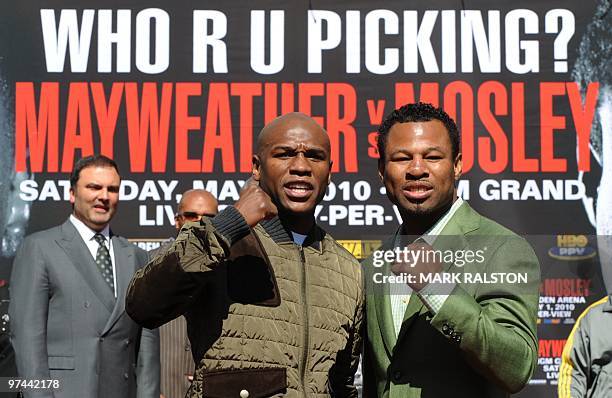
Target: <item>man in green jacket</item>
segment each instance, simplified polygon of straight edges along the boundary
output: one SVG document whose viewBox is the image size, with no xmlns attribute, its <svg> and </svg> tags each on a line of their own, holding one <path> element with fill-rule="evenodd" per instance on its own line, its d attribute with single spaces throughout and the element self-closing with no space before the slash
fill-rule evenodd
<svg viewBox="0 0 612 398">
<path fill-rule="evenodd" d="M 539 282 L 539 263 L 530 245 L 509 230 L 479 214 L 457 196 L 456 183 L 462 172 L 459 134 L 455 123 L 444 111 L 429 104 L 417 103 L 401 107 L 386 117 L 379 129 L 379 174 L 390 200 L 397 206 L 403 221 L 396 234 L 364 263 L 368 291 L 366 299 L 367 335 L 364 364 L 364 385 L 369 397 L 504 397 L 523 388 L 533 373 L 537 357 L 536 316 Z"/>
<path fill-rule="evenodd" d="M 315 121 L 303 114 L 291 113 L 276 119 L 263 129 L 258 138 L 257 153 L 253 158 L 252 179 L 242 191 L 240 199 L 213 218 L 184 225 L 176 240 L 163 255 L 157 257 L 135 276 L 129 288 L 126 310 L 139 324 L 156 327 L 184 313 L 196 367 L 188 397 L 228 397 L 255 398 L 282 395 L 290 397 L 357 397 L 353 381 L 362 346 L 363 284 L 361 268 L 353 256 L 315 224 L 314 209 L 322 199 L 331 177 L 330 143 L 327 134 Z"/>
</svg>

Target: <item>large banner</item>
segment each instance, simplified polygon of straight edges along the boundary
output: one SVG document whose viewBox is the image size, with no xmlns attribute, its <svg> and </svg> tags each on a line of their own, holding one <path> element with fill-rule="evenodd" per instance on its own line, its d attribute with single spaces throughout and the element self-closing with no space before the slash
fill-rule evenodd
<svg viewBox="0 0 612 398">
<path fill-rule="evenodd" d="M 297 111 L 311 115 L 328 131 L 332 144 L 333 180 L 317 213 L 318 222 L 358 257 L 366 256 L 376 244 L 366 237 L 390 233 L 399 225 L 399 214 L 388 201 L 377 173 L 376 129 L 384 116 L 400 105 L 418 100 L 441 106 L 457 121 L 462 137 L 464 175 L 458 186 L 459 194 L 482 213 L 530 239 L 543 263 L 539 318 L 540 356 L 535 376 L 520 396 L 555 396 L 562 347 L 575 320 L 588 305 L 605 294 L 600 271 L 611 267 L 605 254 L 605 235 L 612 235 L 611 46 L 609 2 L 584 1 L 379 1 L 302 1 L 161 2 L 156 0 L 79 2 L 22 0 L 5 4 L 0 15 L 0 223 L 4 278 L 9 272 L 10 260 L 24 235 L 64 222 L 69 213 L 69 173 L 78 158 L 99 152 L 117 160 L 123 178 L 119 214 L 112 223 L 113 230 L 149 250 L 174 233 L 174 212 L 181 192 L 191 188 L 206 188 L 224 205 L 233 204 L 250 172 L 255 139 L 262 126 L 282 113 Z"/>
</svg>

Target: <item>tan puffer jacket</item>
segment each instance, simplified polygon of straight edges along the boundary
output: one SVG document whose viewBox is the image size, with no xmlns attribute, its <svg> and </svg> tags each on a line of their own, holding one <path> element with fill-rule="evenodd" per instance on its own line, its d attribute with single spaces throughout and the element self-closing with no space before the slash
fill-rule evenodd
<svg viewBox="0 0 612 398">
<path fill-rule="evenodd" d="M 126 310 L 139 323 L 147 327 L 156 327 L 184 313 L 188 319 L 188 332 L 197 368 L 188 397 L 231 397 L 252 398 L 272 396 L 303 397 L 356 397 L 357 393 L 352 384 L 360 353 L 363 316 L 363 284 L 360 265 L 354 257 L 317 226 L 302 245 L 295 245 L 277 217 L 259 224 L 250 235 L 231 244 L 227 233 L 223 234 L 207 220 L 185 226 L 174 243 L 164 255 L 158 257 L 135 275 L 128 291 Z M 236 209 L 230 208 L 218 216 L 226 219 L 236 217 Z"/>
</svg>

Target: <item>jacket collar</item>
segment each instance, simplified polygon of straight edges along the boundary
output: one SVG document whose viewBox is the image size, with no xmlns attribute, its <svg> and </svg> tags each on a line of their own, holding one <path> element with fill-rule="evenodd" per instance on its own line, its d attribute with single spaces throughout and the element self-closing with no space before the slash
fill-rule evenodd
<svg viewBox="0 0 612 398">
<path fill-rule="evenodd" d="M 475 211 L 469 205 L 466 201 L 462 201 L 459 207 L 454 212 L 449 220 L 447 220 L 440 232 L 436 236 L 445 236 L 454 237 L 460 241 L 460 243 L 464 243 L 463 235 L 473 231 L 479 228 L 481 216 Z M 381 249 L 386 250 L 394 248 L 402 234 L 403 228 L 403 224 L 400 224 L 396 229 L 395 233 L 381 245 Z M 435 241 L 432 243 L 428 243 L 435 247 L 436 247 Z M 446 239 L 444 243 L 448 244 L 448 239 Z"/>
<path fill-rule="evenodd" d="M 464 235 L 476 230 L 480 227 L 481 217 L 465 200 L 445 226 L 440 233 L 440 235 Z"/>
<path fill-rule="evenodd" d="M 116 300 L 113 293 L 109 288 L 96 266 L 95 261 L 85 243 L 85 242 L 72 222 L 68 218 L 60 228 L 60 233 L 56 239 L 56 241 L 65 252 L 76 269 L 82 276 L 110 313 L 112 313 L 116 303 Z"/>
<path fill-rule="evenodd" d="M 608 299 L 604 304 L 602 310 L 605 312 L 612 312 L 612 295 L 610 295 L 609 297 L 608 295 Z"/>
<path fill-rule="evenodd" d="M 277 216 L 269 220 L 265 220 L 259 223 L 272 239 L 277 243 L 293 243 L 291 232 L 278 216 Z M 305 247 L 312 247 L 321 252 L 321 243 L 325 235 L 325 232 L 315 224 L 308 234 L 302 246 Z"/>
<path fill-rule="evenodd" d="M 71 222 L 85 242 L 91 241 L 95 235 L 99 234 L 103 235 L 106 241 L 109 242 L 112 236 L 112 233 L 108 224 L 99 232 L 97 232 L 88 227 L 84 222 L 79 219 L 72 213 L 69 217 L 69 221 Z"/>
</svg>

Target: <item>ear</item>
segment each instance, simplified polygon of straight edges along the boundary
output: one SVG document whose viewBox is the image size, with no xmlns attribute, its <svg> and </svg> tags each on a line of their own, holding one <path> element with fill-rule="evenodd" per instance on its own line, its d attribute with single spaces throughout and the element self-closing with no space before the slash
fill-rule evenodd
<svg viewBox="0 0 612 398">
<path fill-rule="evenodd" d="M 329 170 L 330 170 L 328 174 L 328 179 L 327 184 L 328 186 L 331 182 L 331 177 L 332 173 L 331 172 L 333 164 L 333 163 L 330 159 Z"/>
<path fill-rule="evenodd" d="M 258 155 L 253 155 L 252 160 L 252 176 L 253 180 L 258 181 L 260 181 L 261 163 L 260 159 Z"/>
<path fill-rule="evenodd" d="M 382 183 L 383 182 L 384 184 L 384 178 L 385 164 L 383 159 L 379 158 L 378 163 L 378 175 Z"/>
<path fill-rule="evenodd" d="M 70 203 L 74 205 L 75 201 L 75 194 L 74 189 L 72 186 L 69 191 L 70 197 L 69 196 Z"/>
<path fill-rule="evenodd" d="M 458 153 L 454 161 L 454 172 L 455 180 L 459 180 L 462 174 L 462 154 Z"/>
</svg>

